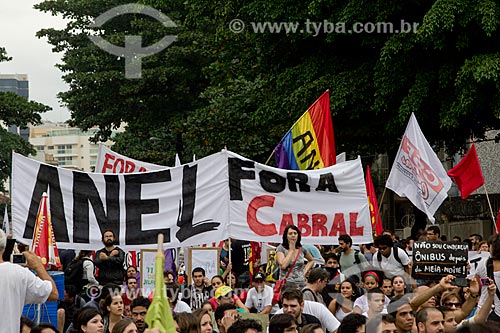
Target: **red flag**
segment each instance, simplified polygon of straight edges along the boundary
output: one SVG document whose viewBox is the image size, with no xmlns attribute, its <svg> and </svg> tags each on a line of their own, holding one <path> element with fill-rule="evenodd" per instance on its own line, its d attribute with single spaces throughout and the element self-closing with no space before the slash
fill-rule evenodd
<svg viewBox="0 0 500 333">
<path fill-rule="evenodd" d="M 369 166 L 367 166 L 366 175 L 366 186 L 369 205 L 371 222 L 373 231 L 375 236 L 381 235 L 383 230 L 381 218 L 378 209 L 378 205 L 375 191 L 370 172 Z"/>
<path fill-rule="evenodd" d="M 251 241 L 250 244 L 249 268 L 250 276 L 250 282 L 251 284 L 253 280 L 253 276 L 258 270 L 258 266 L 256 266 L 256 262 L 261 259 L 260 258 L 261 245 L 259 242 L 255 242 Z"/>
<path fill-rule="evenodd" d="M 464 199 L 468 197 L 471 193 L 484 184 L 484 179 L 479 162 L 478 157 L 475 146 L 473 142 L 468 152 L 456 166 L 448 171 L 447 173 L 453 180 L 457 185 L 461 193 L 461 198 Z"/>
<path fill-rule="evenodd" d="M 41 199 L 37 215 L 34 234 L 33 238 L 32 249 L 35 254 L 40 257 L 45 269 L 49 266 L 55 269 L 61 268 L 61 264 L 51 222 L 50 213 L 48 207 L 48 195 L 44 192 Z"/>
</svg>

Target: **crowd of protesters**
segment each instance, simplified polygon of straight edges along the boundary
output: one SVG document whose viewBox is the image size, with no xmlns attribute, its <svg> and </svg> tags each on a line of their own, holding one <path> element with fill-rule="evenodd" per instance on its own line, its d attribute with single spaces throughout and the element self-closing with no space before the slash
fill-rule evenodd
<svg viewBox="0 0 500 333">
<path fill-rule="evenodd" d="M 164 271 L 164 281 L 177 332 L 187 333 L 294 332 L 383 333 L 500 332 L 500 293 L 496 286 L 500 284 L 500 234 L 493 235 L 488 241 L 483 241 L 481 235 L 473 234 L 466 240 L 470 250 L 490 253 L 490 260 L 486 256 L 477 263 L 474 275 L 468 275 L 467 286 L 458 286 L 453 275 L 442 276 L 435 280 L 416 280 L 411 277 L 411 253 L 413 240 L 399 241 L 393 233 L 387 231 L 375 238 L 374 243 L 355 246 L 347 233 L 338 237 L 339 246 L 303 246 L 299 228 L 290 224 L 284 230 L 282 244 L 276 244 L 275 255 L 271 257 L 250 275 L 248 268 L 249 242 L 233 240 L 224 242 L 220 254 L 220 274 L 209 278 L 202 267 L 192 268 L 189 278 L 185 272 Z M 122 268 L 126 253 L 117 246 L 114 233 L 108 230 L 101 235 L 104 247 L 91 256 L 91 251 L 82 251 L 72 262 L 81 261 L 83 267 L 79 281 L 75 282 L 71 270 L 65 269 L 66 281 L 63 299 L 59 301 L 56 326 L 46 323 L 37 325 L 21 315 L 22 305 L 29 303 L 40 303 L 57 299 L 58 295 L 54 282 L 41 265 L 40 259 L 30 252 L 24 252 L 28 267 L 35 271 L 38 277 L 18 265 L 0 261 L 0 293 L 10 305 L 8 311 L 0 310 L 0 321 L 19 330 L 19 326 L 10 322 L 8 318 L 21 318 L 20 332 L 66 333 L 79 332 L 89 333 L 160 332 L 146 327 L 145 318 L 154 293 L 139 288 L 139 273 L 136 267 Z M 442 238 L 438 226 L 431 226 L 416 239 L 439 243 Z M 276 280 L 286 280 L 277 301 L 273 287 Z M 0 254 L 5 251 L 5 234 L 0 231 Z M 452 241 L 463 241 L 455 236 Z M 254 317 L 245 313 L 259 314 Z"/>
</svg>

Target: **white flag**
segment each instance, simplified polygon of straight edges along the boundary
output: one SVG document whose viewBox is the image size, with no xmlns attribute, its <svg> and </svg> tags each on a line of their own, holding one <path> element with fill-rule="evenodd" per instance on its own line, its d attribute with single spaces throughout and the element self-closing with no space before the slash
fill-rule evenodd
<svg viewBox="0 0 500 333">
<path fill-rule="evenodd" d="M 342 163 L 346 161 L 346 154 L 347 153 L 343 152 L 342 153 L 337 155 L 336 158 L 336 164 Z"/>
<path fill-rule="evenodd" d="M 10 235 L 11 233 L 10 229 L 8 213 L 7 206 L 5 206 L 4 216 L 3 225 L 3 230 L 5 231 L 6 235 Z"/>
<path fill-rule="evenodd" d="M 435 221 L 434 214 L 447 196 L 447 193 L 451 186 L 451 181 L 438 157 L 432 149 L 421 131 L 413 112 L 400 145 L 399 150 L 387 181 L 386 186 L 402 197 L 406 197 L 419 209 L 424 212 L 432 223 Z"/>
</svg>

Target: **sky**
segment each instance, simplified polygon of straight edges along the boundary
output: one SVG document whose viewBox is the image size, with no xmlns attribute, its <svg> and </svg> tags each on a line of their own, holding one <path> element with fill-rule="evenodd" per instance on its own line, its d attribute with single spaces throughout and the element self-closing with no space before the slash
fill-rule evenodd
<svg viewBox="0 0 500 333">
<path fill-rule="evenodd" d="M 34 5 L 43 1 L 41 0 L 0 0 L 0 45 L 6 49 L 7 55 L 13 58 L 10 62 L 0 62 L 0 74 L 27 74 L 29 81 L 29 99 L 50 106 L 53 110 L 42 114 L 42 119 L 61 122 L 69 119 L 69 112 L 65 107 L 61 107 L 56 95 L 62 91 L 66 91 L 69 87 L 63 82 L 61 71 L 55 67 L 55 64 L 60 63 L 62 54 L 52 52 L 51 47 L 46 38 L 39 39 L 35 36 L 36 32 L 43 28 L 63 28 L 65 24 L 62 18 L 52 16 L 48 13 L 44 13 L 34 9 Z"/>
</svg>

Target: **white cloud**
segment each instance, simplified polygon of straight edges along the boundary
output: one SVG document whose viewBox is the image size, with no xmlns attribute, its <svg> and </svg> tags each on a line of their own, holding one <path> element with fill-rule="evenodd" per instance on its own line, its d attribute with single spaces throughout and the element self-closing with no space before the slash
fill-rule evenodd
<svg viewBox="0 0 500 333">
<path fill-rule="evenodd" d="M 67 109 L 60 106 L 56 94 L 69 88 L 62 80 L 62 74 L 54 65 L 61 62 L 61 54 L 53 53 L 51 47 L 46 38 L 39 39 L 35 36 L 36 32 L 43 28 L 63 28 L 65 24 L 62 18 L 52 16 L 48 13 L 40 12 L 32 7 L 42 0 L 0 0 L 0 46 L 5 47 L 7 54 L 14 60 L 0 63 L 0 74 L 28 74 L 30 89 L 30 100 L 40 102 L 53 108 L 53 110 L 42 115 L 42 118 L 54 121 L 64 121 L 69 119 L 69 113 Z"/>
</svg>

